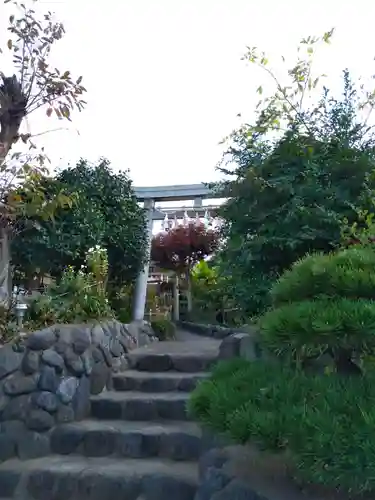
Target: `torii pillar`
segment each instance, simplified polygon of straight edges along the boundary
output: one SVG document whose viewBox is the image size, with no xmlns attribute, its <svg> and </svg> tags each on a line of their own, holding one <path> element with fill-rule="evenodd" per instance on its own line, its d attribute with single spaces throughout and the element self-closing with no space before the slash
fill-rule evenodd
<svg viewBox="0 0 375 500">
<path fill-rule="evenodd" d="M 133 310 L 133 321 L 140 321 L 144 320 L 144 316 L 147 294 L 147 288 L 149 273 L 151 245 L 155 203 L 154 199 L 146 199 L 144 202 L 144 206 L 146 214 L 147 236 L 146 261 L 143 268 L 137 277 L 135 291 Z"/>
</svg>

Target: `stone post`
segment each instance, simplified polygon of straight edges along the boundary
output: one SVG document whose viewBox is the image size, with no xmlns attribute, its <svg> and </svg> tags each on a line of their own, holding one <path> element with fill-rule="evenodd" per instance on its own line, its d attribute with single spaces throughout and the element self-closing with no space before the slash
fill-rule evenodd
<svg viewBox="0 0 375 500">
<path fill-rule="evenodd" d="M 152 236 L 153 220 L 154 206 L 155 204 L 153 199 L 146 199 L 144 202 L 144 206 L 146 213 L 146 217 L 148 241 L 148 245 L 146 250 L 147 260 L 142 271 L 139 274 L 137 278 L 135 290 L 133 317 L 133 321 L 142 321 L 144 318 L 145 307 L 146 303 L 147 287 L 149 272 L 151 246 Z"/>
<path fill-rule="evenodd" d="M 174 321 L 179 321 L 180 317 L 179 316 L 179 277 L 177 273 L 175 273 L 175 278 L 173 284 L 173 317 Z"/>
</svg>

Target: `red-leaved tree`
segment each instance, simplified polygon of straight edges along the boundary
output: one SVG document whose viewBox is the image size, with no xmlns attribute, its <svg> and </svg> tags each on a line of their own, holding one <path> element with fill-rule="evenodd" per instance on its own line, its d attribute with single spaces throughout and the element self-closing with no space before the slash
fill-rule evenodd
<svg viewBox="0 0 375 500">
<path fill-rule="evenodd" d="M 177 276 L 185 276 L 188 288 L 188 310 L 191 311 L 192 307 L 190 280 L 190 274 L 193 267 L 200 261 L 211 254 L 217 249 L 219 242 L 219 233 L 214 229 L 208 228 L 201 222 L 193 221 L 185 225 L 179 225 L 167 231 L 160 232 L 153 237 L 151 249 L 151 259 L 160 269 L 172 270 L 176 272 Z"/>
</svg>

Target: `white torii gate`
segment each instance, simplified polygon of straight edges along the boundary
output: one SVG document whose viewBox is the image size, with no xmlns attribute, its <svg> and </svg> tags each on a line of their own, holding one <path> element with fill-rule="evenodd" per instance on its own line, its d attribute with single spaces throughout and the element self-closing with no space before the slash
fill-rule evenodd
<svg viewBox="0 0 375 500">
<path fill-rule="evenodd" d="M 184 201 L 194 201 L 193 209 L 202 210 L 202 200 L 209 198 L 217 198 L 219 197 L 203 184 L 193 184 L 191 185 L 180 185 L 149 187 L 135 187 L 134 190 L 138 201 L 143 202 L 146 213 L 147 229 L 148 236 L 147 261 L 137 279 L 136 284 L 134 301 L 133 318 L 134 321 L 141 321 L 144 319 L 146 300 L 148 278 L 149 272 L 153 222 L 157 220 L 164 220 L 165 216 L 165 212 L 155 209 L 155 202 Z"/>
</svg>

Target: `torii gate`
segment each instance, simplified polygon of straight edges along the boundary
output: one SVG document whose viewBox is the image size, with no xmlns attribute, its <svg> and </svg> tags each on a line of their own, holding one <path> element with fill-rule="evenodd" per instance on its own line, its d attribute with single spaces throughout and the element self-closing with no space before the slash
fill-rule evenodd
<svg viewBox="0 0 375 500">
<path fill-rule="evenodd" d="M 138 201 L 143 202 L 146 213 L 148 240 L 148 259 L 137 279 L 136 284 L 134 301 L 133 318 L 134 321 L 142 321 L 144 317 L 146 301 L 147 287 L 150 263 L 150 256 L 152 236 L 153 222 L 159 220 L 164 220 L 166 214 L 155 208 L 155 202 L 176 201 L 193 201 L 193 210 L 197 212 L 203 211 L 206 207 L 202 207 L 202 200 L 209 198 L 216 198 L 220 197 L 203 184 L 192 184 L 190 185 L 178 185 L 150 187 L 135 187 L 134 190 Z"/>
</svg>

